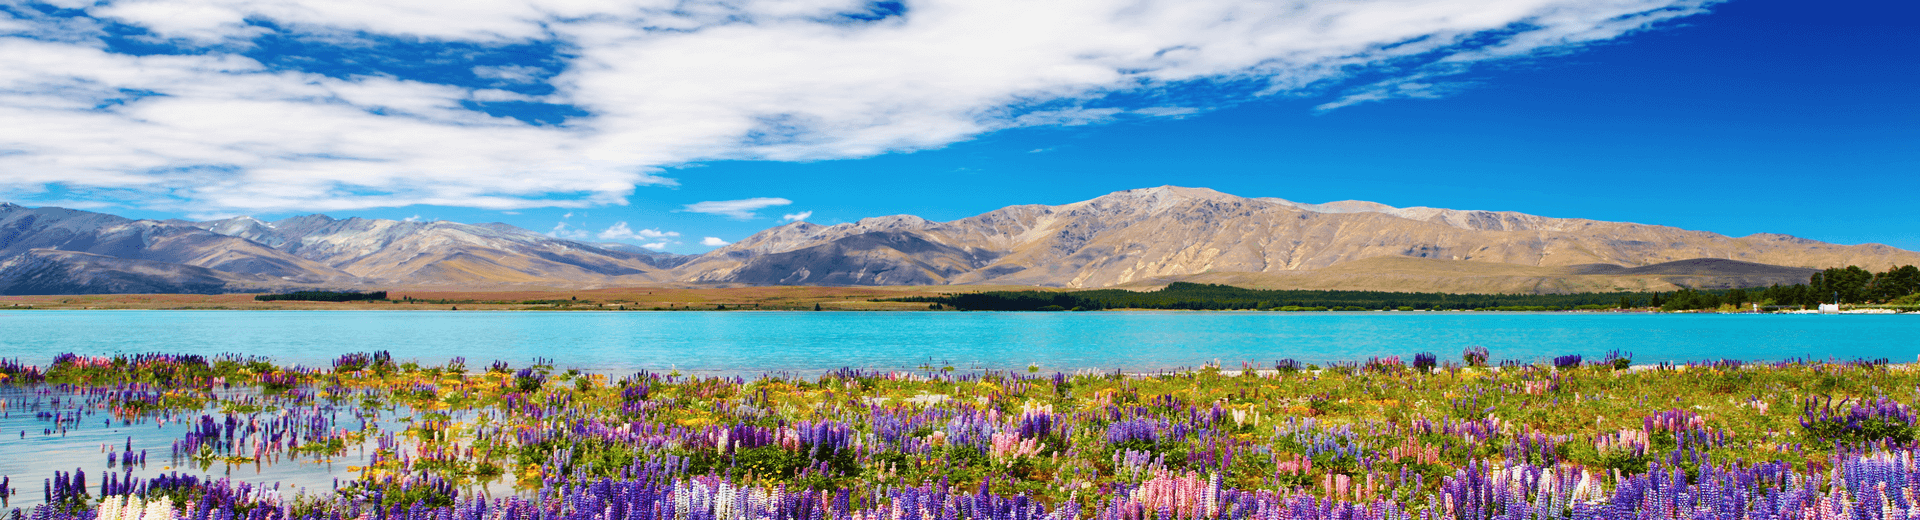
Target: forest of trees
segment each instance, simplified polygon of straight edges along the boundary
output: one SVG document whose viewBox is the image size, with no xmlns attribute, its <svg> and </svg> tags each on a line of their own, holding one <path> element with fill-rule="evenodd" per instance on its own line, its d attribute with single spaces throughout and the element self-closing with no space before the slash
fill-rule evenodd
<svg viewBox="0 0 1920 520">
<path fill-rule="evenodd" d="M 1022 311 L 1136 309 L 1231 310 L 1511 310 L 1522 311 L 1656 307 L 1667 311 L 1716 309 L 1726 305 L 1811 306 L 1832 301 L 1837 293 L 1842 303 L 1870 303 L 1920 304 L 1920 268 L 1906 266 L 1875 273 L 1851 266 L 1826 270 L 1813 275 L 1808 283 L 1764 288 L 1703 290 L 1685 289 L 1675 292 L 1641 292 L 1499 295 L 1357 291 L 1259 290 L 1222 285 L 1175 282 L 1160 290 L 1147 292 L 1110 289 L 1064 292 L 1036 291 L 999 291 L 899 298 L 888 300 L 937 303 L 963 310 Z"/>
<path fill-rule="evenodd" d="M 1665 310 L 1686 310 L 1719 308 L 1723 303 L 1738 306 L 1753 303 L 1775 306 L 1799 306 L 1810 307 L 1822 303 L 1879 303 L 1920 304 L 1920 268 L 1909 265 L 1878 273 L 1871 272 L 1856 266 L 1829 269 L 1812 275 L 1808 283 L 1788 286 L 1774 286 L 1755 291 L 1737 290 L 1716 294 L 1684 290 L 1673 294 L 1655 305 Z"/>
<path fill-rule="evenodd" d="M 1598 293 L 1555 295 L 1513 295 L 1414 293 L 1360 291 L 1255 290 L 1223 285 L 1176 282 L 1158 291 L 1144 292 L 1110 289 L 1064 292 L 1034 291 L 1000 291 L 900 298 L 889 300 L 937 303 L 964 310 L 1034 311 L 1039 310 L 1097 310 L 1118 308 L 1208 310 L 1378 310 L 1382 309 L 1437 310 L 1493 309 L 1500 310 L 1561 310 L 1579 308 L 1597 309 L 1618 307 L 1623 302 L 1649 302 L 1655 293 Z"/>
<path fill-rule="evenodd" d="M 377 300 L 385 300 L 387 296 L 387 291 L 378 291 L 365 293 L 352 291 L 337 292 L 333 291 L 296 291 L 288 293 L 256 295 L 254 299 L 258 301 L 312 301 L 339 302 Z"/>
</svg>

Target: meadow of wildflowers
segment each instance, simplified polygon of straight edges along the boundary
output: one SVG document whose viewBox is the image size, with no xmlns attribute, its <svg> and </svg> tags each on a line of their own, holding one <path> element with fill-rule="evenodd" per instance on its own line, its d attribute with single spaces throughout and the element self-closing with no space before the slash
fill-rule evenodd
<svg viewBox="0 0 1920 520">
<path fill-rule="evenodd" d="M 1009 372 L 972 373 L 839 371 L 815 377 L 715 378 L 646 373 L 617 377 L 555 369 L 552 361 L 469 369 L 463 359 L 427 367 L 378 353 L 345 355 L 326 368 L 285 367 L 263 359 L 154 354 L 116 357 L 60 356 L 46 368 L 0 360 L 1 414 L 33 414 L 42 437 L 113 425 L 176 425 L 165 452 L 104 444 L 99 466 L 0 477 L 0 498 L 23 504 L 8 514 L 32 520 L 751 520 L 1053 520 L 1643 518 L 1908 518 L 1920 512 L 1913 403 L 1920 395 L 1920 370 L 1881 362 L 1713 362 L 1635 367 L 1619 352 L 1597 359 L 1570 354 L 1539 364 L 1504 362 L 1490 368 L 1486 349 L 1468 349 L 1457 363 L 1428 352 L 1313 368 L 1294 361 L 1154 374 Z M 213 475 L 228 467 L 273 465 L 342 456 L 353 449 L 370 453 L 327 493 L 286 493 L 269 483 Z M 154 464 L 178 469 L 151 475 Z"/>
</svg>

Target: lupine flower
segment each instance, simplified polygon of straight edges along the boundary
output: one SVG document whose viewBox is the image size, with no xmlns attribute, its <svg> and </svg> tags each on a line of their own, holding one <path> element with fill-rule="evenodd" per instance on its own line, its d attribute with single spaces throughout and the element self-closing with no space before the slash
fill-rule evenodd
<svg viewBox="0 0 1920 520">
<path fill-rule="evenodd" d="M 1916 416 L 1911 407 L 1884 397 L 1850 403 L 1847 399 L 1835 404 L 1830 397 L 1823 397 L 1804 402 L 1800 424 L 1809 435 L 1820 439 L 1839 442 L 1865 442 L 1887 440 L 1909 443 L 1915 439 Z"/>
<path fill-rule="evenodd" d="M 1469 346 L 1464 349 L 1462 355 L 1462 359 L 1469 367 L 1486 367 L 1491 354 L 1486 347 L 1480 346 Z"/>
</svg>

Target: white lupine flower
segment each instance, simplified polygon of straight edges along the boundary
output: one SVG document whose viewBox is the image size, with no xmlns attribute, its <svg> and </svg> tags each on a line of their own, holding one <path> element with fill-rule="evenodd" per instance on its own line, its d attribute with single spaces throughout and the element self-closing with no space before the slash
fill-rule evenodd
<svg viewBox="0 0 1920 520">
<path fill-rule="evenodd" d="M 102 502 L 97 512 L 97 520 L 121 520 L 120 515 L 121 506 L 124 499 L 116 499 L 113 497 L 106 497 Z"/>
<path fill-rule="evenodd" d="M 138 520 L 177 520 L 170 498 L 163 496 L 155 500 L 150 501 L 145 504 L 145 510 Z"/>
</svg>

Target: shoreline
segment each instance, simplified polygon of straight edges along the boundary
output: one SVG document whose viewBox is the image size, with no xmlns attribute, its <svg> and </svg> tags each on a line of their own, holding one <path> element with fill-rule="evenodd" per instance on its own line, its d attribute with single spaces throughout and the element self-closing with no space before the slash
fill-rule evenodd
<svg viewBox="0 0 1920 520">
<path fill-rule="evenodd" d="M 750 303 L 722 304 L 690 304 L 686 306 L 636 308 L 569 306 L 548 306 L 477 302 L 457 303 L 402 303 L 380 304 L 353 302 L 303 302 L 290 302 L 181 305 L 110 303 L 15 303 L 0 307 L 0 311 L 98 310 L 181 311 L 386 311 L 409 312 L 557 312 L 580 313 L 681 312 L 954 312 L 1040 314 L 1118 313 L 1223 313 L 1289 315 L 1451 314 L 1455 313 L 1515 315 L 1534 314 L 1608 314 L 1709 315 L 1920 315 L 1920 310 L 1904 310 L 1874 307 L 1825 313 L 1816 310 L 1744 311 L 1725 312 L 1703 311 L 1662 311 L 1650 309 L 1568 310 L 1501 310 L 1485 309 L 1399 310 L 1387 309 L 1371 310 L 1279 311 L 1242 309 L 1220 310 L 1133 308 L 1081 311 L 1028 311 L 929 309 L 924 304 L 908 302 L 822 302 L 820 309 L 803 306 L 780 307 L 756 306 Z"/>
<path fill-rule="evenodd" d="M 643 287 L 589 289 L 495 290 L 448 290 L 444 288 L 403 288 L 380 291 L 387 299 L 343 301 L 279 300 L 258 301 L 255 293 L 183 294 L 0 295 L 0 310 L 17 309 L 126 310 L 349 310 L 590 312 L 675 311 L 858 311 L 1067 312 L 1110 311 L 1332 313 L 1606 313 L 1813 314 L 1819 311 L 1779 308 L 1753 310 L 1747 305 L 1710 310 L 1665 311 L 1652 307 L 1619 308 L 1613 305 L 1515 305 L 1513 300 L 1479 301 L 1490 305 L 1439 304 L 1433 305 L 1355 301 L 1362 306 L 1296 306 L 1276 300 L 1261 307 L 1238 301 L 1182 300 L 1169 305 L 1153 304 L 1150 308 L 1090 306 L 1085 310 L 1055 306 L 1032 309 L 1016 307 L 995 311 L 960 297 L 984 291 L 988 293 L 1010 289 L 1044 293 L 1073 293 L 1060 288 L 973 286 L 906 286 L 860 287 L 769 286 L 765 287 L 669 288 Z M 1920 306 L 1904 305 L 1850 304 L 1844 314 L 1920 313 Z M 960 310 L 951 305 L 960 302 L 977 310 Z M 1491 295 L 1460 295 L 1467 298 Z"/>
</svg>

